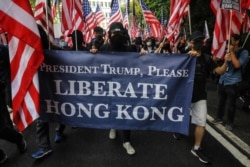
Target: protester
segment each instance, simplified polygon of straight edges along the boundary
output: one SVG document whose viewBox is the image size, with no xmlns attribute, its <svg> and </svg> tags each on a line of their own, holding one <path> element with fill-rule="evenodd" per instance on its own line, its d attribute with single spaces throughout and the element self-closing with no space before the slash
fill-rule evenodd
<svg viewBox="0 0 250 167">
<path fill-rule="evenodd" d="M 94 28 L 94 32 L 93 36 L 94 36 L 89 44 L 87 44 L 87 46 L 88 50 L 93 49 L 99 49 L 104 42 L 104 32 L 103 28 L 102 28 L 98 26 Z"/>
<path fill-rule="evenodd" d="M 157 49 L 156 49 L 154 53 L 160 53 L 171 54 L 170 42 L 165 38 L 163 39 L 162 40 L 159 45 Z"/>
<path fill-rule="evenodd" d="M 142 55 L 149 53 L 154 53 L 155 49 L 156 49 L 155 46 L 155 42 L 156 42 L 155 38 L 151 37 L 147 37 L 149 38 L 146 38 L 145 43 L 147 45 L 144 45 L 140 52 L 141 56 Z"/>
<path fill-rule="evenodd" d="M 71 49 L 72 50 L 78 51 L 79 50 L 83 51 L 87 51 L 87 49 L 84 45 L 85 43 L 83 37 L 83 33 L 79 30 L 75 30 L 68 36 L 72 38 L 72 41 L 73 45 Z"/>
<path fill-rule="evenodd" d="M 227 68 L 227 63 L 231 58 L 227 55 L 222 63 L 214 62 L 210 55 L 203 52 L 203 39 L 205 38 L 201 32 L 197 31 L 190 35 L 189 41 L 189 45 L 191 50 L 187 53 L 191 56 L 197 56 L 196 64 L 193 90 L 192 101 L 190 112 L 191 118 L 191 123 L 196 125 L 194 132 L 194 145 L 191 150 L 191 152 L 194 156 L 198 157 L 201 162 L 205 163 L 209 163 L 210 161 L 204 154 L 201 148 L 201 146 L 205 132 L 206 121 L 207 111 L 207 102 L 206 81 L 208 76 L 211 70 L 218 75 L 221 75 Z"/>
<path fill-rule="evenodd" d="M 136 37 L 134 40 L 134 44 L 136 48 L 136 52 L 138 52 L 139 53 L 143 47 L 143 42 L 141 37 Z"/>
<path fill-rule="evenodd" d="M 227 119 L 225 127 L 226 130 L 232 130 L 235 117 L 236 107 L 236 101 L 238 97 L 238 86 L 242 79 L 241 68 L 245 66 L 247 64 L 248 58 L 248 52 L 249 51 L 245 50 L 240 51 L 240 35 L 238 34 L 232 34 L 230 40 L 230 45 L 226 54 L 229 58 L 226 65 L 227 65 L 219 79 L 218 92 L 218 96 L 219 98 L 216 118 L 212 121 L 212 123 L 217 124 L 223 123 L 223 117 L 226 110 L 227 114 Z"/>
<path fill-rule="evenodd" d="M 127 44 L 129 44 L 127 36 L 128 36 L 127 32 L 123 26 L 122 23 L 118 22 L 113 22 L 110 26 L 108 33 L 108 37 L 110 42 L 105 44 L 101 46 L 99 50 L 102 51 L 106 51 L 125 52 L 136 52 L 135 48 L 130 45 Z M 126 150 L 127 154 L 131 155 L 135 154 L 135 150 L 130 141 L 131 131 L 129 130 L 123 130 L 123 146 Z M 115 139 L 116 137 L 116 131 L 115 129 L 111 129 L 109 134 L 109 138 L 111 139 Z M 97 53 L 95 52 L 90 52 L 93 53 Z"/>
<path fill-rule="evenodd" d="M 36 140 L 38 144 L 39 148 L 38 151 L 34 152 L 32 155 L 33 158 L 38 159 L 51 154 L 52 152 L 51 144 L 50 142 L 49 127 L 49 123 L 45 121 L 40 118 L 39 117 L 36 121 Z M 43 49 L 49 49 L 49 43 L 47 39 L 47 35 L 46 33 L 40 25 L 38 25 L 38 28 L 41 38 Z M 60 124 L 58 129 L 56 129 L 55 142 L 57 143 L 62 142 L 64 138 L 63 131 L 66 125 Z"/>
<path fill-rule="evenodd" d="M 186 39 L 183 37 L 182 36 L 177 46 L 177 53 L 181 54 L 182 53 L 187 53 L 189 50 L 189 46 L 186 42 Z"/>
<path fill-rule="evenodd" d="M 65 40 L 64 36 L 62 34 L 59 39 L 59 47 L 62 49 L 68 49 L 68 44 Z"/>
<path fill-rule="evenodd" d="M 207 112 L 207 99 L 206 84 L 206 80 L 210 70 L 211 57 L 210 57 L 206 55 L 201 51 L 203 43 L 203 39 L 205 38 L 201 32 L 197 31 L 190 35 L 189 42 L 191 50 L 187 53 L 191 56 L 195 56 L 197 57 L 195 70 L 194 82 L 191 107 L 190 109 L 191 121 L 192 124 L 195 124 L 194 137 L 194 145 L 191 150 L 191 152 L 194 156 L 198 157 L 201 162 L 205 163 L 209 163 L 210 161 L 204 154 L 202 149 L 201 148 L 202 141 L 205 133 L 206 120 Z"/>
<path fill-rule="evenodd" d="M 20 153 L 22 153 L 26 151 L 27 147 L 26 141 L 24 139 L 22 134 L 16 131 L 16 130 L 13 126 L 12 120 L 11 120 L 9 112 L 7 108 L 6 100 L 6 90 L 8 82 L 6 81 L 9 79 L 10 75 L 9 57 L 8 52 L 8 48 L 0 43 L 0 138 L 16 144 L 18 149 Z M 7 159 L 7 155 L 0 148 L 0 164 L 4 163 Z"/>
</svg>

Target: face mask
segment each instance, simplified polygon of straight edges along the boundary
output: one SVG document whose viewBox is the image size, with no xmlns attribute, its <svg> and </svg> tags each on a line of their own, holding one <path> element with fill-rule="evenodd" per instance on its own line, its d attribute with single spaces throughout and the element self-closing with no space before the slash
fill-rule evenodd
<svg viewBox="0 0 250 167">
<path fill-rule="evenodd" d="M 121 48 L 123 46 L 124 42 L 123 41 L 124 37 L 120 34 L 116 34 L 114 35 L 110 38 L 110 42 L 113 47 L 116 48 Z"/>
<path fill-rule="evenodd" d="M 153 44 L 151 42 L 147 42 L 146 44 L 147 46 L 151 46 Z"/>
<path fill-rule="evenodd" d="M 60 47 L 66 47 L 67 46 L 67 42 L 63 41 L 61 42 L 60 43 Z"/>
<path fill-rule="evenodd" d="M 200 51 L 202 49 L 203 45 L 203 43 L 201 42 L 195 42 L 193 45 L 193 49 L 197 51 Z"/>
</svg>

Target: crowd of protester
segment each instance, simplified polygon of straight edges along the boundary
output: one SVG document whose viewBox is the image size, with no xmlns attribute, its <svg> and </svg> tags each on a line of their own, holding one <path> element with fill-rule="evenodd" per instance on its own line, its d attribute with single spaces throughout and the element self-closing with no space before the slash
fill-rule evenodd
<svg viewBox="0 0 250 167">
<path fill-rule="evenodd" d="M 219 89 L 218 92 L 219 96 L 218 111 L 217 116 L 213 122 L 215 124 L 222 123 L 225 110 L 227 107 L 228 117 L 225 129 L 232 130 L 234 121 L 237 94 L 237 85 L 241 80 L 239 68 L 247 63 L 249 54 L 247 50 L 239 53 L 240 43 L 240 35 L 234 33 L 231 37 L 229 49 L 223 60 L 215 59 L 211 52 L 211 48 L 212 38 L 204 41 L 205 37 L 202 33 L 197 31 L 191 34 L 189 38 L 181 37 L 175 52 L 167 38 L 157 39 L 151 36 L 146 38 L 138 37 L 134 39 L 130 39 L 128 33 L 121 23 L 116 22 L 111 24 L 110 28 L 107 33 L 102 27 L 95 27 L 92 40 L 87 44 L 84 40 L 84 34 L 78 30 L 74 31 L 69 36 L 60 36 L 58 44 L 48 45 L 46 33 L 38 26 L 42 40 L 43 48 L 48 50 L 51 45 L 51 49 L 61 50 L 82 51 L 86 51 L 94 54 L 98 52 L 108 51 L 123 52 L 136 52 L 140 55 L 153 54 L 164 54 L 169 55 L 174 54 L 187 54 L 190 56 L 195 56 L 197 59 L 195 71 L 194 88 L 190 112 L 192 117 L 191 123 L 196 125 L 194 136 L 194 144 L 190 152 L 205 164 L 211 162 L 202 151 L 201 147 L 206 125 L 207 105 L 206 80 L 209 75 L 218 80 Z M 26 143 L 21 134 L 15 130 L 9 117 L 7 106 L 5 99 L 6 91 L 1 86 L 1 109 L 0 113 L 5 112 L 0 118 L 5 117 L 4 121 L 0 121 L 0 139 L 6 139 L 17 144 L 19 151 L 22 152 L 26 151 Z M 49 138 L 49 123 L 38 119 L 36 122 L 36 135 L 39 149 L 31 155 L 33 158 L 38 159 L 51 154 L 52 150 Z M 123 145 L 128 155 L 133 155 L 137 152 L 131 142 L 130 136 L 131 131 L 128 129 L 122 131 L 123 135 Z M 63 133 L 65 125 L 59 123 L 54 140 L 58 143 L 63 141 L 65 137 Z M 109 136 L 110 139 L 116 139 L 117 129 L 110 129 Z M 8 158 L 1 149 L 0 152 L 0 165 Z M 181 135 L 177 133 L 173 135 L 175 139 L 182 139 Z M 5 136 L 13 132 L 11 140 Z M 230 106 L 225 106 L 225 104 L 230 104 Z M 66 38 L 71 40 L 67 41 Z M 1 68 L 2 71 L 2 63 Z"/>
</svg>

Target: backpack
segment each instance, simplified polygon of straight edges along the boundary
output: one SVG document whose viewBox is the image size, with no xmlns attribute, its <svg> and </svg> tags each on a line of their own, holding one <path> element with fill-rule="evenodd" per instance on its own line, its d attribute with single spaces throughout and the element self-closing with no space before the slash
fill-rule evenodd
<svg viewBox="0 0 250 167">
<path fill-rule="evenodd" d="M 242 81 L 239 84 L 239 94 L 240 96 L 246 94 L 246 92 L 250 91 L 250 61 L 248 56 L 248 60 L 246 64 L 240 68 L 242 77 Z M 237 56 L 238 59 L 243 50 L 247 50 L 242 48 L 238 51 Z M 248 52 L 249 54 L 249 51 Z"/>
</svg>

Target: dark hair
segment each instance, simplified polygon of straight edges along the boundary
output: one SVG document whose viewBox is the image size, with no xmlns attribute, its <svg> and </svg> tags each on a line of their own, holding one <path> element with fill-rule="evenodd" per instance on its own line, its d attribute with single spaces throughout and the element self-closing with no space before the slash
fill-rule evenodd
<svg viewBox="0 0 250 167">
<path fill-rule="evenodd" d="M 239 44 L 237 45 L 241 46 L 242 42 L 241 44 L 241 36 L 238 34 L 232 34 L 231 37 L 235 39 L 233 40 L 239 41 Z"/>
<path fill-rule="evenodd" d="M 94 28 L 94 32 L 98 33 L 103 34 L 104 31 L 103 28 L 102 28 L 98 26 Z"/>
<path fill-rule="evenodd" d="M 235 40 L 239 40 L 240 42 L 241 36 L 238 34 L 233 34 L 231 35 Z"/>
</svg>

